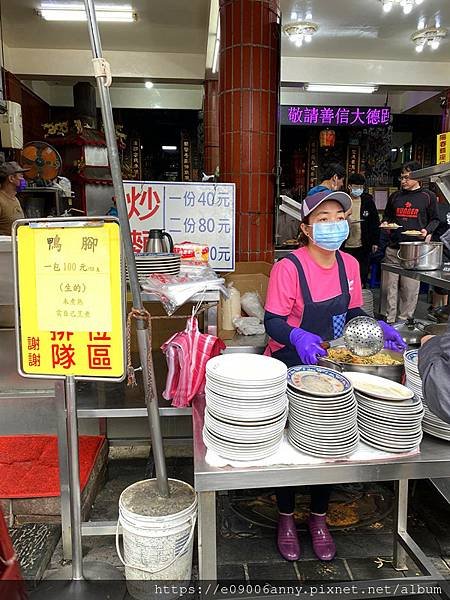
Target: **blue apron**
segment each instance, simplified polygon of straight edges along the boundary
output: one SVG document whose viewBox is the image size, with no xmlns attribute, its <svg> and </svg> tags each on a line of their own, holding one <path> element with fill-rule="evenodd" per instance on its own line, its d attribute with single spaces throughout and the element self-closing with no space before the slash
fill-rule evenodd
<svg viewBox="0 0 450 600">
<path fill-rule="evenodd" d="M 337 250 L 336 257 L 338 265 L 341 294 L 333 298 L 324 301 L 314 302 L 306 278 L 304 270 L 298 258 L 292 253 L 285 257 L 294 264 L 298 272 L 299 284 L 304 304 L 302 319 L 298 327 L 320 336 L 324 340 L 331 340 L 342 336 L 346 320 L 347 311 L 350 301 L 350 295 L 347 276 L 344 263 L 341 254 Z M 283 362 L 289 367 L 301 364 L 300 358 L 294 348 L 286 346 L 271 355 Z"/>
</svg>

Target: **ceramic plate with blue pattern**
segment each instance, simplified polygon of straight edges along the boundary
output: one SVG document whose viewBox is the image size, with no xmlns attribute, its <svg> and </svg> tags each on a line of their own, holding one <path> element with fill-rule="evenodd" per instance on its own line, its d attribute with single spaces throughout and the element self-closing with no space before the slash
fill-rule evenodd
<svg viewBox="0 0 450 600">
<path fill-rule="evenodd" d="M 338 372 L 325 367 L 312 365 L 299 365 L 288 369 L 287 379 L 290 387 L 311 395 L 325 397 L 332 397 L 344 394 L 352 389 L 352 385 L 349 379 Z"/>
<path fill-rule="evenodd" d="M 407 362 L 415 366 L 419 365 L 418 364 L 418 350 L 409 350 L 404 354 L 404 358 L 405 362 Z"/>
</svg>

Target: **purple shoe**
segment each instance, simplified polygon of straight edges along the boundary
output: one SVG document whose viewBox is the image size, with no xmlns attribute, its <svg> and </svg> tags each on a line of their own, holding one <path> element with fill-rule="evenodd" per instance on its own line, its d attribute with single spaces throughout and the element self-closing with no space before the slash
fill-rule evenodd
<svg viewBox="0 0 450 600">
<path fill-rule="evenodd" d="M 326 524 L 326 517 L 324 514 L 323 516 L 311 514 L 309 519 L 308 524 L 312 540 L 313 550 L 318 558 L 323 561 L 330 561 L 335 557 L 336 551 L 336 547 L 333 539 Z"/>
<path fill-rule="evenodd" d="M 299 559 L 300 555 L 300 545 L 293 515 L 280 514 L 279 516 L 277 532 L 277 544 L 279 552 L 283 558 L 289 561 L 295 561 Z"/>
</svg>

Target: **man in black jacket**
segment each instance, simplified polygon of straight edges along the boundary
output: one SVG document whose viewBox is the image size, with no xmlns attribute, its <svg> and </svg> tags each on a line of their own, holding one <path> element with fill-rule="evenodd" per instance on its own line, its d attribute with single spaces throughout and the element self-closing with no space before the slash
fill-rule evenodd
<svg viewBox="0 0 450 600">
<path fill-rule="evenodd" d="M 389 230 L 389 240 L 385 256 L 384 262 L 398 265 L 402 264 L 397 255 L 400 242 L 423 241 L 429 241 L 434 231 L 439 224 L 436 195 L 430 190 L 422 188 L 420 182 L 411 177 L 411 173 L 421 168 L 421 164 L 413 160 L 403 165 L 400 179 L 401 189 L 390 196 L 385 209 L 382 226 L 389 224 L 398 224 L 400 228 Z M 396 322 L 398 313 L 398 321 L 401 322 L 413 317 L 416 308 L 420 286 L 420 282 L 413 279 L 399 276 L 393 273 L 387 272 L 385 276 L 387 312 L 385 320 L 389 323 Z"/>
<path fill-rule="evenodd" d="M 371 195 L 364 192 L 365 178 L 362 174 L 354 173 L 348 177 L 348 191 L 352 199 L 352 211 L 349 218 L 350 232 L 349 236 L 346 240 L 344 250 L 353 256 L 357 259 L 360 267 L 360 274 L 362 286 L 366 286 L 369 268 L 370 255 L 378 250 L 380 232 L 379 227 L 379 217 L 375 204 Z"/>
</svg>

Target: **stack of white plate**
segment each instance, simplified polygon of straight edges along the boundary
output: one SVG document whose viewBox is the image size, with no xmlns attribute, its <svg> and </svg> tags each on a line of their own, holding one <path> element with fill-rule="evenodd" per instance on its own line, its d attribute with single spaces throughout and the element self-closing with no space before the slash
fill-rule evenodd
<svg viewBox="0 0 450 600">
<path fill-rule="evenodd" d="M 261 459 L 274 454 L 281 444 L 287 416 L 286 377 L 287 368 L 283 363 L 270 357 L 245 353 L 233 353 L 212 358 L 206 365 L 206 403 L 203 439 L 206 446 L 224 458 L 236 461 L 249 461 Z"/>
<path fill-rule="evenodd" d="M 432 413 L 427 406 L 423 398 L 423 393 L 422 382 L 418 368 L 418 350 L 410 350 L 405 353 L 404 358 L 407 385 L 414 393 L 416 397 L 424 401 L 424 407 L 425 411 L 422 423 L 422 427 L 423 431 L 435 437 L 448 441 L 450 441 L 450 425 L 445 422 L 437 416 Z"/>
<path fill-rule="evenodd" d="M 410 350 L 404 353 L 404 362 L 406 377 L 406 386 L 413 392 L 415 396 L 423 400 L 422 382 L 419 374 L 418 365 L 418 350 L 416 349 L 414 350 Z"/>
<path fill-rule="evenodd" d="M 399 453 L 411 451 L 418 447 L 422 438 L 422 430 L 421 423 L 424 411 L 421 399 L 414 396 L 413 392 L 405 386 L 387 379 L 368 374 L 356 372 L 348 372 L 344 374 L 352 381 L 358 405 L 358 423 L 361 440 L 374 448 L 391 453 Z"/>
<path fill-rule="evenodd" d="M 325 458 L 339 458 L 347 456 L 357 449 L 359 438 L 357 424 L 357 407 L 351 382 L 343 375 L 326 367 L 302 365 L 288 369 L 289 426 L 288 437 L 291 444 L 302 452 L 313 456 Z"/>
<path fill-rule="evenodd" d="M 181 261 L 181 256 L 173 253 L 140 253 L 135 255 L 136 267 L 138 273 L 139 281 L 145 280 L 145 278 L 152 274 L 158 273 L 163 274 L 178 275 L 180 271 Z"/>
</svg>

